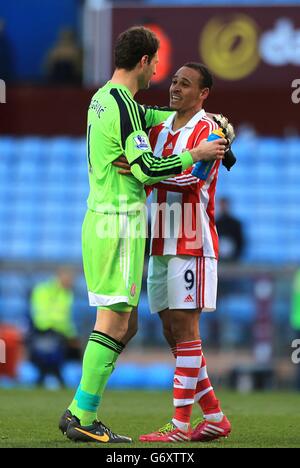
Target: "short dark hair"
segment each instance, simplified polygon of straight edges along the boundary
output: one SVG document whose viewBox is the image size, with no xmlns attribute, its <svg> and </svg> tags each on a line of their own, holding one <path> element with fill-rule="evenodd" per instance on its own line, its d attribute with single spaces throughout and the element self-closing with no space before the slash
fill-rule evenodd
<svg viewBox="0 0 300 468">
<path fill-rule="evenodd" d="M 201 87 L 207 88 L 211 89 L 213 85 L 213 77 L 212 75 L 206 66 L 200 63 L 196 62 L 189 62 L 183 65 L 186 67 L 191 68 L 197 71 L 201 77 L 200 86 Z"/>
<path fill-rule="evenodd" d="M 158 50 L 159 46 L 159 41 L 154 33 L 148 29 L 142 26 L 136 26 L 130 28 L 119 35 L 116 42 L 114 55 L 115 59 L 115 67 L 125 69 L 129 71 L 133 69 L 141 59 L 143 56 L 148 55 L 149 64 Z"/>
</svg>

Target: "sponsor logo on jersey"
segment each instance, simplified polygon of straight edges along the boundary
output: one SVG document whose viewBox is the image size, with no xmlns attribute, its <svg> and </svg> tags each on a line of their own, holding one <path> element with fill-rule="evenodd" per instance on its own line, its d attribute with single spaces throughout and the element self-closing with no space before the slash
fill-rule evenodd
<svg viewBox="0 0 300 468">
<path fill-rule="evenodd" d="M 134 137 L 134 140 L 136 144 L 136 148 L 141 150 L 145 150 L 150 149 L 147 138 L 146 137 L 142 135 L 137 135 L 139 136 Z"/>
<path fill-rule="evenodd" d="M 190 295 L 189 295 L 185 298 L 184 302 L 186 303 L 190 302 L 194 302 L 194 300 L 192 296 Z"/>
</svg>

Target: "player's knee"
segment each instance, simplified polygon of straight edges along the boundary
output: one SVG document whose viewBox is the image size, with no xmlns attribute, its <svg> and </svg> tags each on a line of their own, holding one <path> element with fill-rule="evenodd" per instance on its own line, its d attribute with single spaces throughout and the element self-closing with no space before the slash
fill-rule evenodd
<svg viewBox="0 0 300 468">
<path fill-rule="evenodd" d="M 173 326 L 172 324 L 172 336 L 176 343 L 179 343 L 185 341 L 185 338 L 187 334 L 185 329 L 184 331 L 178 324 L 174 324 Z"/>
<path fill-rule="evenodd" d="M 173 338 L 172 333 L 171 327 L 168 325 L 163 324 L 163 332 L 164 336 L 169 343 L 169 340 Z"/>
<path fill-rule="evenodd" d="M 181 321 L 176 322 L 172 323 L 172 336 L 174 340 L 178 343 L 186 341 L 192 341 L 196 339 L 197 339 L 198 334 L 195 330 L 192 324 L 188 322 L 184 323 Z"/>
<path fill-rule="evenodd" d="M 128 336 L 128 341 L 132 339 L 137 333 L 138 331 L 138 327 L 137 323 L 133 323 L 135 324 L 131 324 L 128 328 L 127 334 Z"/>
<path fill-rule="evenodd" d="M 164 336 L 169 343 L 170 343 L 170 340 L 173 341 L 172 339 L 173 337 L 172 336 L 171 321 L 168 313 L 166 312 L 168 311 L 163 311 L 159 313 L 160 318 L 162 323 L 162 327 Z"/>
<path fill-rule="evenodd" d="M 125 327 L 120 327 L 114 331 L 114 339 L 116 339 L 118 341 L 123 342 L 125 335 L 126 337 L 127 332 L 127 328 Z"/>
<path fill-rule="evenodd" d="M 129 325 L 120 323 L 121 324 L 116 324 L 115 323 L 113 327 L 108 327 L 94 328 L 97 330 L 107 335 L 117 341 L 123 342 L 124 338 L 126 335 L 128 331 L 128 326 Z"/>
</svg>

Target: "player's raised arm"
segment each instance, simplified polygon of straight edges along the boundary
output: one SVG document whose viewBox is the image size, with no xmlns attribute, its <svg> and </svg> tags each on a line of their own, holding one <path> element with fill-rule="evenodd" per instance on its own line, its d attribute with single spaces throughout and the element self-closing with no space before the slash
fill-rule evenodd
<svg viewBox="0 0 300 468">
<path fill-rule="evenodd" d="M 130 158 L 133 148 L 130 148 L 128 152 L 125 152 L 127 158 L 131 166 L 131 171 L 134 176 L 143 183 L 150 185 L 178 174 L 180 174 L 188 168 L 192 166 L 195 161 L 222 159 L 224 156 L 226 140 L 221 140 L 210 142 L 205 141 L 201 142 L 199 146 L 189 151 L 185 151 L 179 155 L 172 155 L 167 158 L 159 158 L 154 156 L 152 152 L 149 143 L 148 150 L 150 151 L 144 151 L 138 156 L 131 161 Z M 129 145 L 133 145 L 130 141 Z"/>
</svg>

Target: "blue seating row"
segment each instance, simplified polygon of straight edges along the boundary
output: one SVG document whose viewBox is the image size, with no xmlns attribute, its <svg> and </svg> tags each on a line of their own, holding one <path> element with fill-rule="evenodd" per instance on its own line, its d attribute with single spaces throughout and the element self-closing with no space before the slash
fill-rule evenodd
<svg viewBox="0 0 300 468">
<path fill-rule="evenodd" d="M 73 138 L 69 137 L 49 138 L 31 137 L 23 138 L 1 137 L 0 142 L 0 258 L 27 259 L 48 259 L 80 260 L 80 237 L 81 225 L 86 208 L 86 201 L 88 194 L 88 181 L 86 165 L 86 143 L 84 138 Z M 241 135 L 234 144 L 234 150 L 238 158 L 238 163 L 229 173 L 221 167 L 217 190 L 217 197 L 228 196 L 232 201 L 233 211 L 243 222 L 248 244 L 245 254 L 245 260 L 282 262 L 283 258 L 280 253 L 284 242 L 287 258 L 300 261 L 299 239 L 300 219 L 299 201 L 300 197 L 300 138 L 292 137 L 283 139 L 272 137 L 259 138 Z"/>
</svg>

